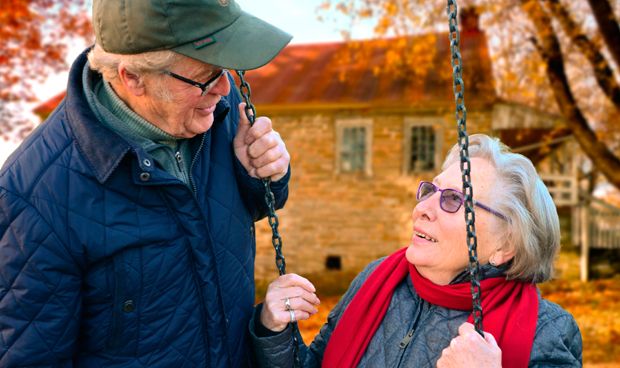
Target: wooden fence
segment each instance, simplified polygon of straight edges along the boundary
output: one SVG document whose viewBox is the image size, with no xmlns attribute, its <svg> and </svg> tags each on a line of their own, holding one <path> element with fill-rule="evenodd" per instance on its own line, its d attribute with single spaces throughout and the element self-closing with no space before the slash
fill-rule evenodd
<svg viewBox="0 0 620 368">
<path fill-rule="evenodd" d="M 588 281 L 589 250 L 592 248 L 597 249 L 620 249 L 620 209 L 595 198 L 588 198 L 579 205 L 576 209 L 576 213 L 572 220 L 576 222 L 573 227 L 574 233 L 578 233 L 578 240 L 581 246 L 580 277 L 582 281 Z"/>
</svg>

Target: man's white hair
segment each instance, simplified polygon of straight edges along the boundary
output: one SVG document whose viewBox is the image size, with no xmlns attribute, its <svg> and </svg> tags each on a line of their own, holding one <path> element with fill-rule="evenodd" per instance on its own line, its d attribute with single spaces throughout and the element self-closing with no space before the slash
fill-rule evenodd
<svg viewBox="0 0 620 368">
<path fill-rule="evenodd" d="M 150 73 L 157 73 L 168 69 L 181 60 L 183 56 L 170 50 L 154 51 L 137 54 L 126 55 L 110 53 L 106 52 L 100 45 L 96 44 L 89 53 L 88 57 L 90 68 L 100 73 L 103 77 L 105 81 L 112 83 L 119 79 L 118 71 L 118 67 L 121 62 L 124 63 L 128 71 L 139 76 Z M 168 90 L 164 88 L 157 88 L 156 91 L 159 96 L 165 99 L 169 100 L 170 98 Z M 160 83 L 162 79 L 158 79 Z M 160 84 L 159 87 L 164 87 Z"/>
</svg>

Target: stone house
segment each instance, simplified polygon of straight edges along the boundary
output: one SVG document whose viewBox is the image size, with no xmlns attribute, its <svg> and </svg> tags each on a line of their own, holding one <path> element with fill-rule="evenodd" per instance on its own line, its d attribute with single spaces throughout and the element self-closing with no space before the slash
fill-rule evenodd
<svg viewBox="0 0 620 368">
<path fill-rule="evenodd" d="M 268 65 L 245 74 L 252 87 L 252 98 L 258 114 L 271 117 L 275 129 L 281 133 L 291 154 L 292 177 L 288 204 L 278 214 L 288 271 L 307 275 L 352 276 L 370 262 L 408 244 L 412 234 L 411 214 L 419 181 L 432 179 L 438 172 L 447 152 L 457 141 L 448 34 L 416 35 L 403 39 L 358 41 L 368 47 L 359 48 L 360 44 L 347 45 L 343 42 L 290 45 Z M 576 164 L 576 147 L 558 117 L 500 99 L 494 89 L 492 67 L 485 34 L 479 29 L 475 12 L 463 11 L 460 49 L 463 57 L 468 133 L 484 133 L 500 137 L 502 141 L 531 158 L 538 166 L 558 205 L 569 217 L 577 202 Z M 429 73 L 383 72 L 386 57 L 400 57 L 388 51 L 387 42 L 405 42 L 409 48 L 430 40 L 435 44 L 428 56 Z M 256 275 L 258 280 L 271 280 L 277 275 L 268 221 L 261 221 L 257 227 Z M 36 112 L 44 118 L 64 96 L 60 95 L 39 107 Z M 538 149 L 542 135 L 551 131 L 556 139 L 549 144 L 547 154 Z M 357 47 L 365 52 L 347 52 L 348 47 Z M 573 242 L 580 238 L 575 232 Z"/>
<path fill-rule="evenodd" d="M 448 34 L 436 34 L 431 71 L 422 76 L 399 73 L 378 73 L 388 56 L 385 40 L 362 41 L 370 44 L 365 55 L 342 60 L 348 45 L 341 43 L 290 45 L 273 61 L 264 67 L 247 73 L 258 114 L 271 117 L 275 128 L 281 133 L 292 156 L 292 178 L 288 206 L 279 212 L 280 225 L 288 271 L 305 274 L 345 271 L 357 272 L 372 260 L 390 253 L 408 244 L 412 233 L 411 214 L 419 181 L 431 179 L 438 173 L 446 153 L 457 141 Z M 486 38 L 475 19 L 463 22 L 466 26 L 462 31 L 461 46 L 464 63 L 468 131 L 499 135 L 495 126 L 509 126 L 512 112 L 520 107 L 503 102 L 496 96 Z M 269 227 L 264 223 L 258 227 L 256 270 L 258 278 L 276 275 Z M 425 35 L 406 39 L 413 47 Z M 514 138 L 508 144 L 520 144 Z M 504 120 L 498 125 L 496 119 Z"/>
</svg>

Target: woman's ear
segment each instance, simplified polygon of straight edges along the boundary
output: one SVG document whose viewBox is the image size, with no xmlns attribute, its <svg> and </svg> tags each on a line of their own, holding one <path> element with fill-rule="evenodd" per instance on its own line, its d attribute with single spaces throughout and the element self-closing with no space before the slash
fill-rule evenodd
<svg viewBox="0 0 620 368">
<path fill-rule="evenodd" d="M 511 260 L 515 255 L 515 251 L 513 246 L 504 245 L 503 247 L 497 248 L 491 256 L 490 255 L 489 261 L 492 265 L 497 266 L 501 265 Z"/>
<path fill-rule="evenodd" d="M 125 64 L 122 61 L 118 66 L 117 70 L 122 87 L 130 94 L 136 96 L 141 96 L 145 94 L 145 89 L 144 80 L 143 76 L 132 72 L 127 69 Z"/>
</svg>

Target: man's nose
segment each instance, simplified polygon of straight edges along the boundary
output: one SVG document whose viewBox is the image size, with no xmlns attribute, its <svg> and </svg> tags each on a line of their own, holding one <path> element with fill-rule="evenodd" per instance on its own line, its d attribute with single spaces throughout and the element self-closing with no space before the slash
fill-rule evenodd
<svg viewBox="0 0 620 368">
<path fill-rule="evenodd" d="M 208 91 L 208 93 L 215 94 L 222 96 L 225 96 L 229 94 L 231 86 L 228 77 L 228 73 L 230 72 L 226 72 L 222 74 L 222 75 L 217 81 L 215 85 Z"/>
</svg>

